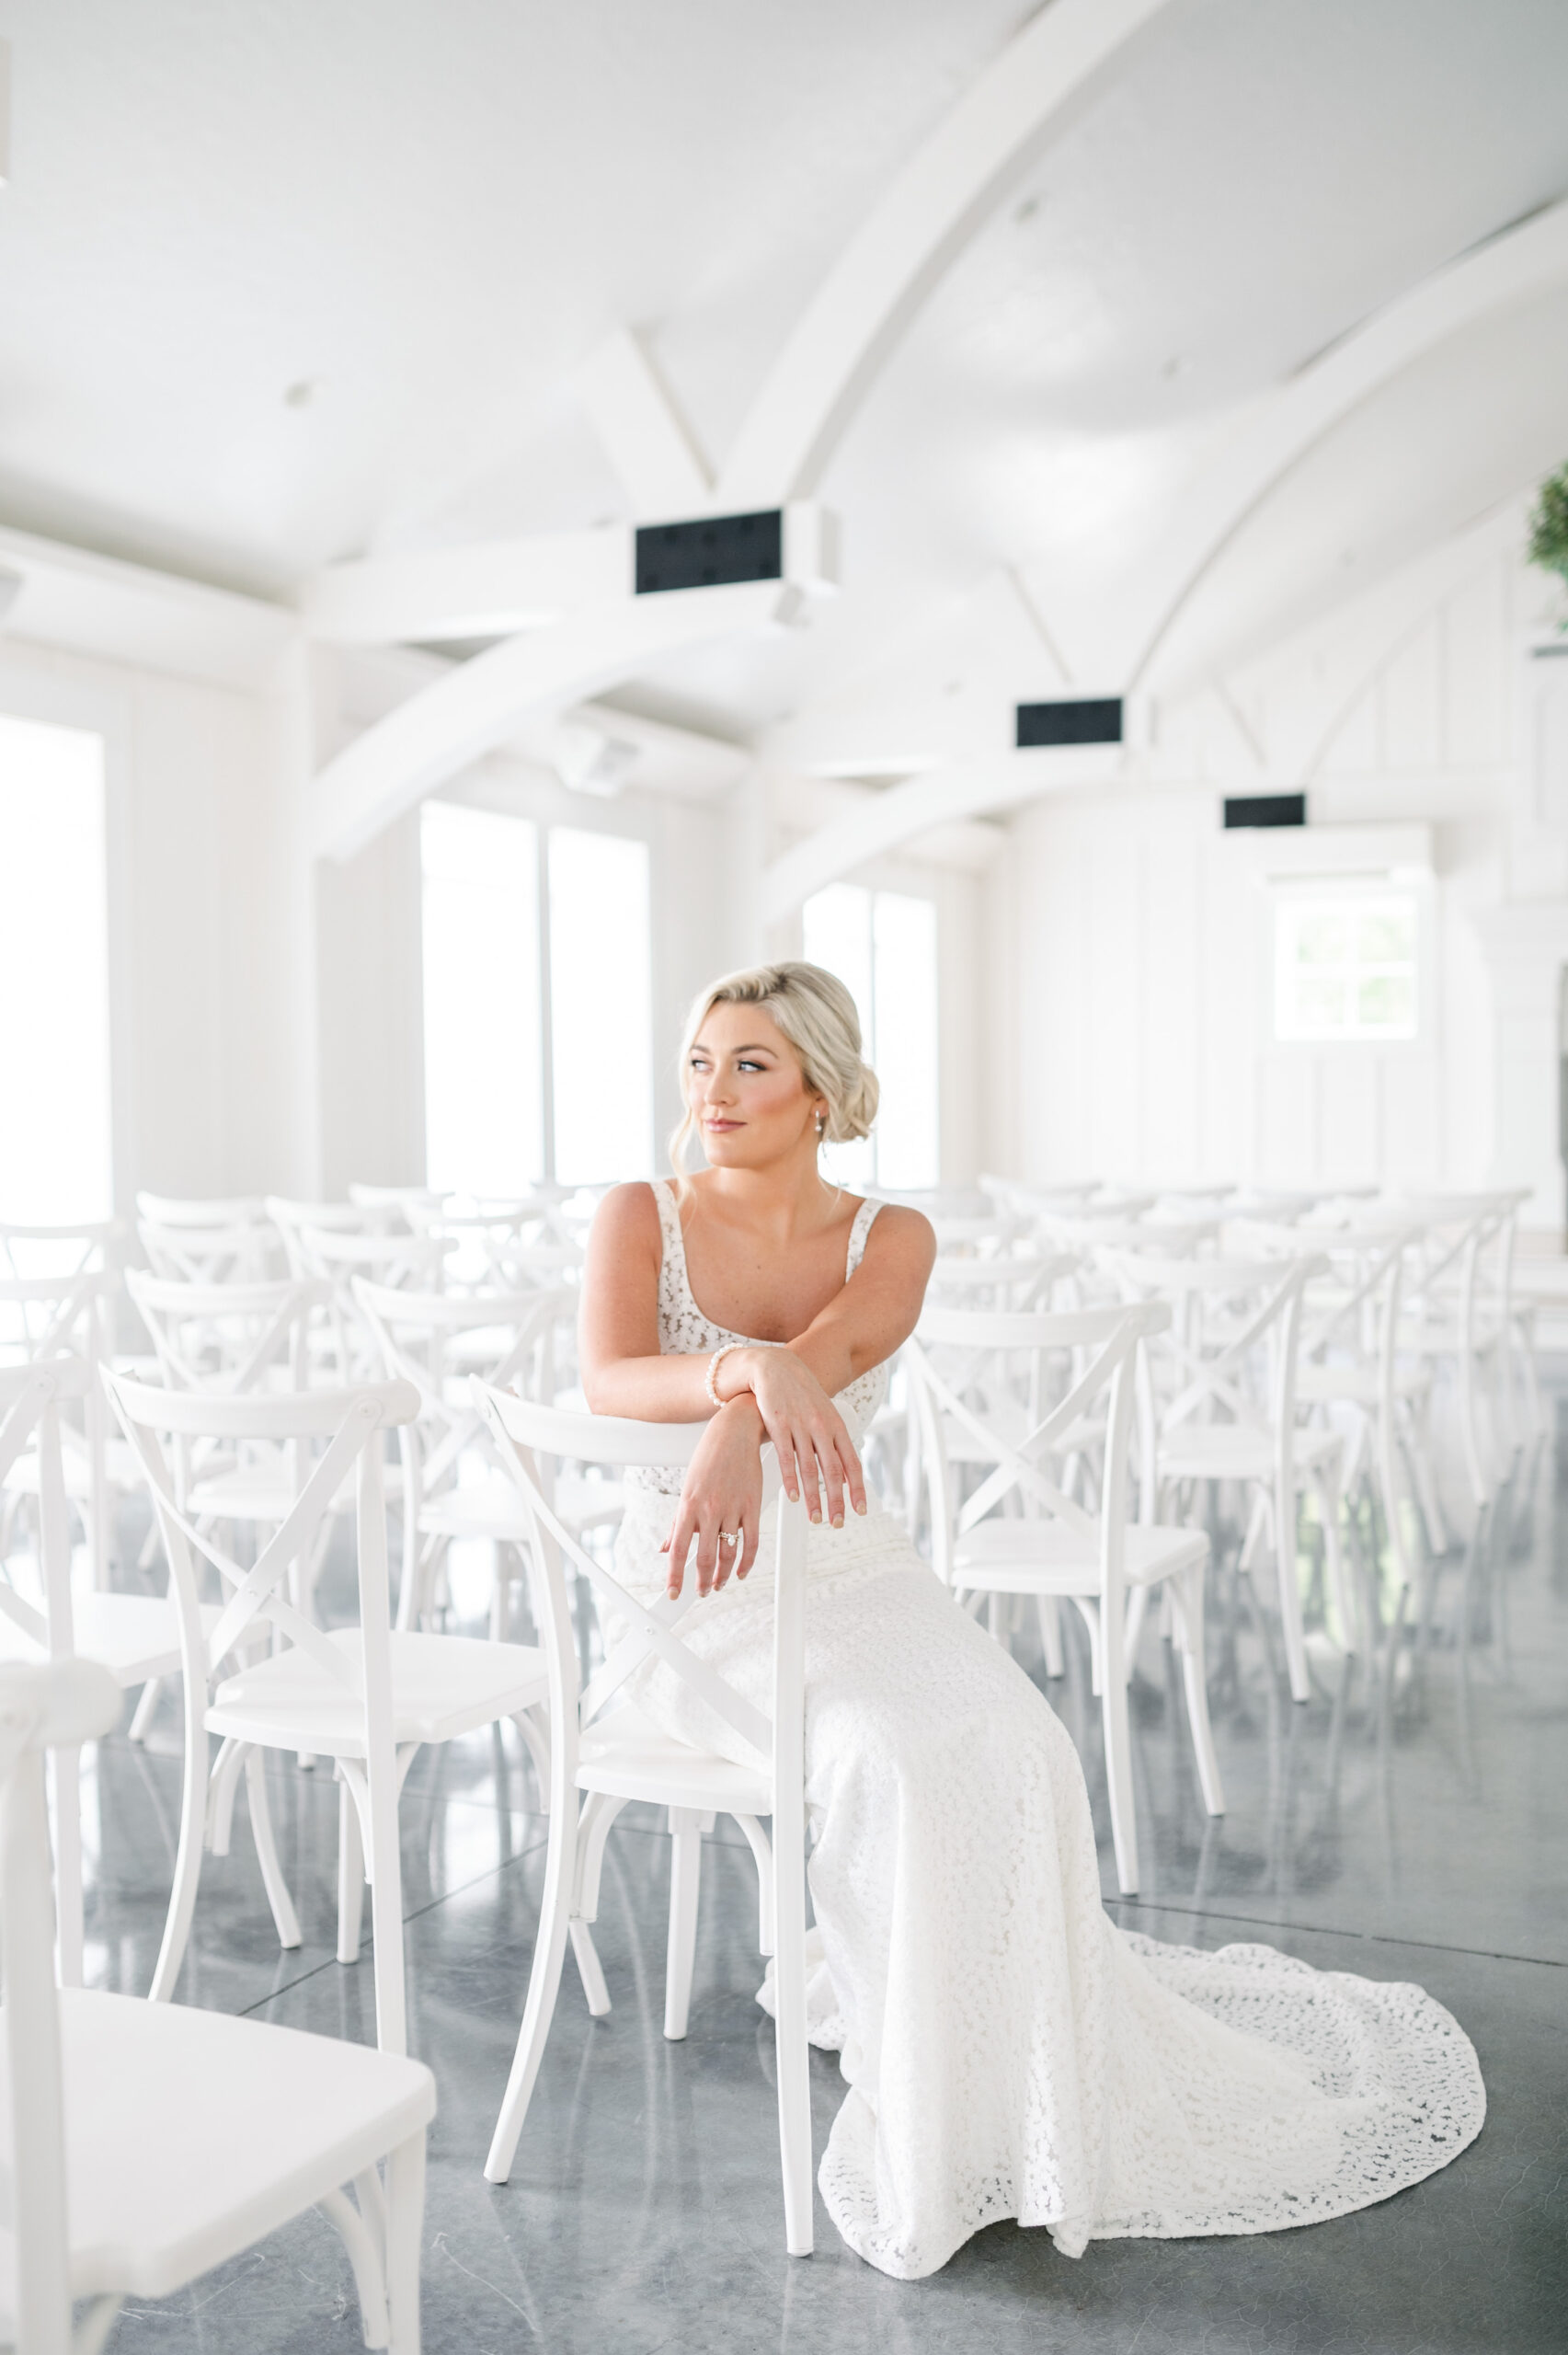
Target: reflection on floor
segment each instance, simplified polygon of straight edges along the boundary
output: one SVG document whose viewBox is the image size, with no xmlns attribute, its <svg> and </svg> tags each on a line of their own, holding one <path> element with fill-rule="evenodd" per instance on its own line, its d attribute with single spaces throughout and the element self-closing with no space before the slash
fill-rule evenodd
<svg viewBox="0 0 1568 2355">
<path fill-rule="evenodd" d="M 1478 2045 L 1491 2101 L 1482 2139 L 1447 2172 L 1378 2209 L 1330 2224 L 1250 2240 L 1105 2244 L 1070 2264 L 1041 2233 L 995 2226 L 924 2284 L 889 2282 L 847 2254 L 820 2209 L 813 2259 L 783 2255 L 769 2024 L 755 2005 L 755 1876 L 738 1834 L 709 1844 L 690 2038 L 671 2046 L 661 2036 L 667 1844 L 651 1814 L 625 1816 L 610 1841 L 599 1936 L 614 2010 L 591 2023 L 568 1964 L 554 2036 L 510 2186 L 493 2190 L 480 2174 L 526 1987 L 544 1847 L 532 1782 L 509 1729 L 418 1762 L 404 1806 L 411 2042 L 439 2075 L 425 2260 L 426 2346 L 439 2355 L 541 2348 L 558 2355 L 943 2350 L 1367 2350 L 1367 2354 L 1562 2349 L 1568 2338 L 1562 2177 L 1568 2060 L 1568 1413 L 1556 1445 L 1525 1465 L 1473 1541 L 1434 1566 L 1391 1688 L 1319 1648 L 1312 1702 L 1290 1705 L 1272 1620 L 1221 1563 L 1209 1626 L 1212 1705 L 1230 1811 L 1216 1823 L 1202 1815 L 1170 1652 L 1147 1636 L 1134 1700 L 1145 1890 L 1112 1910 L 1129 1927 L 1202 1947 L 1265 1937 L 1318 1966 L 1422 1982 L 1458 2015 Z M 280 1956 L 243 1821 L 230 1858 L 207 1862 L 181 1999 L 371 2040 L 370 1961 L 346 1970 L 333 1960 L 336 1798 L 327 1775 L 273 1763 L 274 1819 L 306 1942 Z M 88 1784 L 89 1978 L 129 1992 L 148 1986 L 172 1870 L 179 1777 L 175 1718 L 166 1703 L 149 1750 L 107 1742 Z M 170 2303 L 128 2311 L 114 2344 L 125 2349 L 347 2349 L 360 2344 L 347 2264 L 331 2227 L 309 2219 Z M 1069 1639 L 1067 1676 L 1048 1690 L 1085 1757 L 1108 1895 L 1114 1892 L 1097 1726 L 1083 1644 Z M 818 2149 L 840 2097 L 835 2062 L 812 2056 Z"/>
</svg>

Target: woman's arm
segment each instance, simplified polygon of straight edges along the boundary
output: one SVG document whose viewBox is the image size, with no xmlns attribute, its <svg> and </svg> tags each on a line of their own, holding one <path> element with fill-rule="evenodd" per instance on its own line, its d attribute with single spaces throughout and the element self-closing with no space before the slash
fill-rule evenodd
<svg viewBox="0 0 1568 2355">
<path fill-rule="evenodd" d="M 695 1540 L 700 1593 L 724 1584 L 732 1566 L 744 1578 L 760 1541 L 760 1448 L 764 1436 L 774 1442 L 784 1485 L 792 1499 L 803 1494 L 813 1522 L 822 1519 L 823 1502 L 835 1527 L 842 1524 L 845 1488 L 857 1512 L 865 1511 L 863 1468 L 830 1395 L 890 1356 L 914 1328 L 935 1250 L 932 1229 L 920 1213 L 890 1205 L 874 1222 L 861 1266 L 802 1335 L 787 1345 L 734 1349 L 721 1359 L 715 1382 L 723 1403 L 715 1415 L 706 1392 L 707 1357 L 658 1354 L 658 1292 L 662 1237 L 651 1189 L 632 1184 L 613 1190 L 601 1203 L 590 1235 L 579 1331 L 584 1389 L 593 1411 L 651 1420 L 709 1420 L 710 1428 L 690 1465 L 668 1545 L 670 1594 L 680 1593 L 688 1548 Z M 719 1545 L 720 1531 L 739 1532 L 740 1545 L 727 1551 Z"/>
<path fill-rule="evenodd" d="M 579 1361 L 584 1392 L 592 1412 L 642 1420 L 688 1422 L 709 1419 L 714 1410 L 705 1390 L 706 1357 L 660 1354 L 658 1303 L 663 1235 L 652 1188 L 645 1182 L 614 1187 L 603 1199 L 595 1214 L 588 1240 L 578 1330 Z"/>
</svg>

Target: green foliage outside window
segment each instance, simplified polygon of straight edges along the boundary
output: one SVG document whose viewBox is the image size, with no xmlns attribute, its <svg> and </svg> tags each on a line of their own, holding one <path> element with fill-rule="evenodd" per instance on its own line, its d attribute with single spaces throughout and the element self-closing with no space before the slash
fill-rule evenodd
<svg viewBox="0 0 1568 2355">
<path fill-rule="evenodd" d="M 1528 555 L 1531 563 L 1558 573 L 1568 583 L 1568 464 L 1541 485 L 1531 523 Z"/>
</svg>

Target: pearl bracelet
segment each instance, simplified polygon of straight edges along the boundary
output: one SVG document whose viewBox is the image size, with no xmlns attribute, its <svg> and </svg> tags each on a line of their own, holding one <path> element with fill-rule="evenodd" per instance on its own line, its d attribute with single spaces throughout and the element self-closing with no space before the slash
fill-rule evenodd
<svg viewBox="0 0 1568 2355">
<path fill-rule="evenodd" d="M 711 1404 L 717 1410 L 725 1402 L 718 1397 L 715 1383 L 716 1373 L 722 1360 L 732 1351 L 750 1345 L 741 1341 L 729 1341 L 720 1346 L 710 1357 L 705 1374 L 705 1390 Z"/>
</svg>

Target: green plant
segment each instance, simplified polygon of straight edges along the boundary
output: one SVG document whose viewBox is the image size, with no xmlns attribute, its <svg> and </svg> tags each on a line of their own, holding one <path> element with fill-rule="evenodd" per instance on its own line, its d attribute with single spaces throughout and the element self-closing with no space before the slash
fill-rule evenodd
<svg viewBox="0 0 1568 2355">
<path fill-rule="evenodd" d="M 1528 555 L 1531 563 L 1558 573 L 1568 582 L 1568 464 L 1541 484 L 1532 520 Z"/>
</svg>

